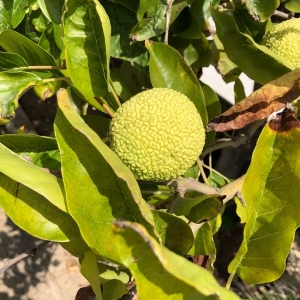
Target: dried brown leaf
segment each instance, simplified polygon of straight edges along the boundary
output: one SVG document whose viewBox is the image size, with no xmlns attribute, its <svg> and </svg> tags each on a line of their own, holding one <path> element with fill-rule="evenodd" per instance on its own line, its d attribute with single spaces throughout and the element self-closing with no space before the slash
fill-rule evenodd
<svg viewBox="0 0 300 300">
<path fill-rule="evenodd" d="M 210 123 L 206 126 L 208 131 L 214 130 L 220 132 L 242 128 L 255 121 L 266 118 L 271 114 L 285 107 L 287 103 L 292 101 L 300 96 L 300 68 L 288 73 L 277 79 L 270 82 L 259 89 L 243 100 L 232 107 L 222 114 L 212 119 Z"/>
</svg>

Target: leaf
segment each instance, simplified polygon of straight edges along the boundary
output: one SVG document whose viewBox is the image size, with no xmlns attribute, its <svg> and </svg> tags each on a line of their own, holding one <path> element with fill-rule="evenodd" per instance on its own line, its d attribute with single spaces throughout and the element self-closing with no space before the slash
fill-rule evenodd
<svg viewBox="0 0 300 300">
<path fill-rule="evenodd" d="M 28 66 L 25 60 L 19 55 L 14 53 L 4 52 L 0 52 L 0 70 L 6 70 L 10 69 L 26 67 Z"/>
<path fill-rule="evenodd" d="M 38 66 L 42 65 L 55 66 L 56 64 L 54 58 L 48 53 L 36 44 L 29 39 L 17 32 L 10 30 L 6 30 L 0 34 L 0 45 L 5 51 L 15 53 L 19 55 L 26 61 L 29 66 Z"/>
<path fill-rule="evenodd" d="M 61 86 L 62 81 L 52 81 L 44 83 L 39 83 L 34 86 L 33 89 L 36 95 L 43 101 L 44 101 L 49 98 L 54 96 Z"/>
<path fill-rule="evenodd" d="M 209 263 L 208 267 L 211 272 L 213 271 L 213 264 L 215 260 L 216 256 L 216 249 L 213 237 L 213 233 L 210 225 L 209 222 L 205 222 L 197 231 L 195 234 L 195 239 L 193 247 L 190 249 L 189 254 L 193 256 L 194 257 L 203 256 L 207 256 L 208 258 L 208 263 Z"/>
<path fill-rule="evenodd" d="M 111 25 L 111 56 L 116 58 L 120 58 L 124 60 L 127 60 L 140 66 L 145 67 L 148 65 L 149 59 L 149 55 L 147 50 L 142 42 L 136 42 L 132 41 L 129 37 L 132 27 L 137 23 L 136 13 L 122 5 L 106 2 L 102 3 L 104 8 L 110 19 Z"/>
<path fill-rule="evenodd" d="M 0 124 L 7 123 L 10 119 L 14 117 L 15 113 L 15 109 L 17 108 L 18 104 L 18 100 L 22 95 L 26 91 L 31 87 L 35 85 L 41 79 L 34 74 L 27 72 L 23 72 L 11 73 L 7 71 L 3 71 L 5 72 L 0 72 Z"/>
<path fill-rule="evenodd" d="M 116 221 L 113 226 L 117 248 L 124 265 L 130 269 L 136 281 L 137 287 L 137 292 L 139 300 L 148 300 L 150 294 L 152 299 L 174 299 L 178 300 L 182 299 L 226 299 L 230 300 L 239 299 L 234 293 L 218 285 L 212 275 L 203 268 L 200 268 L 186 259 L 174 253 L 162 246 L 150 236 L 144 228 L 139 224 L 122 221 Z"/>
<path fill-rule="evenodd" d="M 0 135 L 0 143 L 23 158 L 30 159 L 33 164 L 39 167 L 47 168 L 49 169 L 60 170 L 60 155 L 57 144 L 56 139 L 49 137 L 44 137 L 36 135 L 24 134 L 6 134 L 4 135 Z"/>
<path fill-rule="evenodd" d="M 179 215 L 188 215 L 193 207 L 202 202 L 212 197 L 213 196 L 217 197 L 221 195 L 199 195 L 199 196 L 192 198 L 178 198 L 176 202 L 175 202 L 173 206 L 173 210 L 174 214 Z"/>
<path fill-rule="evenodd" d="M 290 0 L 286 2 L 285 3 L 285 8 L 290 11 L 298 13 L 300 12 L 300 4 L 298 0 Z"/>
<path fill-rule="evenodd" d="M 249 11 L 256 21 L 264 22 L 265 21 L 272 16 L 276 8 L 280 5 L 280 1 L 278 0 L 271 0 L 267 1 L 257 0 L 246 0 L 246 5 Z"/>
<path fill-rule="evenodd" d="M 40 8 L 45 16 L 46 16 L 48 20 L 56 24 L 61 24 L 62 12 L 64 1 L 65 0 L 37 0 L 38 3 Z"/>
<path fill-rule="evenodd" d="M 208 130 L 214 130 L 219 132 L 243 128 L 254 121 L 267 118 L 271 114 L 279 110 L 286 106 L 286 103 L 290 102 L 300 96 L 300 69 L 295 69 L 294 71 L 290 72 L 275 80 L 270 82 L 254 92 L 249 96 L 235 105 L 219 116 L 212 119 L 210 123 L 206 126 Z"/>
<path fill-rule="evenodd" d="M 119 299 L 124 295 L 128 293 L 127 289 L 124 283 L 119 280 L 115 279 L 113 279 L 108 281 L 103 284 L 103 300 L 106 300 Z"/>
<path fill-rule="evenodd" d="M 291 71 L 290 67 L 286 66 L 284 61 L 280 57 L 276 55 L 269 49 L 254 42 L 253 38 L 249 35 L 241 33 L 238 29 L 233 17 L 227 14 L 220 12 L 213 8 L 212 8 L 211 13 L 217 29 L 218 37 L 222 43 L 229 58 L 231 60 L 244 72 L 252 79 L 262 85 L 283 75 Z"/>
<path fill-rule="evenodd" d="M 24 17 L 28 6 L 27 4 L 27 0 L 3 0 L 1 1 L 0 22 L 0 33 L 5 30 L 17 27 Z"/>
<path fill-rule="evenodd" d="M 69 212 L 77 222 L 84 239 L 91 248 L 107 258 L 117 261 L 119 260 L 118 255 L 115 250 L 115 246 L 111 227 L 111 223 L 116 219 L 125 219 L 139 222 L 145 225 L 149 231 L 153 231 L 153 217 L 149 208 L 146 203 L 142 198 L 138 185 L 133 175 L 113 151 L 104 144 L 96 133 L 89 128 L 71 106 L 66 89 L 61 89 L 58 93 L 58 102 L 60 109 L 57 114 L 55 122 L 55 133 L 62 156 L 62 171 L 66 193 L 67 203 Z"/>
<path fill-rule="evenodd" d="M 216 197 L 211 197 L 192 207 L 188 215 L 186 215 L 186 218 L 191 221 L 195 223 L 200 223 L 202 222 L 211 220 L 215 218 L 220 214 L 223 204 L 222 199 L 219 197 L 214 196 Z"/>
<path fill-rule="evenodd" d="M 64 39 L 66 62 L 70 78 L 75 86 L 86 98 L 101 97 L 108 93 L 109 68 L 110 48 L 110 42 L 111 28 L 109 19 L 100 3 L 96 0 L 92 1 L 86 0 L 81 1 L 73 0 L 66 0 L 66 10 L 63 16 Z"/>
<path fill-rule="evenodd" d="M 16 181 L 21 183 L 31 189 L 43 196 L 50 202 L 57 207 L 63 211 L 67 212 L 65 201 L 65 194 L 62 180 L 60 179 L 20 157 L 16 154 L 1 144 L 0 145 L 0 155 L 2 160 L 0 166 L 0 171 L 7 176 Z M 16 172 L 16 165 L 18 170 Z"/>
<path fill-rule="evenodd" d="M 98 257 L 95 253 L 91 251 L 87 251 L 85 254 L 83 259 L 81 263 L 81 272 L 84 277 L 88 280 L 96 296 L 96 299 L 100 300 L 103 298 L 102 297 L 99 274 L 98 267 L 97 263 Z"/>
<path fill-rule="evenodd" d="M 204 95 L 206 108 L 207 113 L 208 117 L 208 120 L 211 120 L 213 116 L 219 115 L 221 112 L 221 106 L 219 98 L 216 93 L 215 93 L 211 87 L 201 82 L 201 87 Z M 205 138 L 206 137 L 204 148 L 204 150 L 214 141 L 216 133 L 212 131 L 213 132 L 206 132 Z"/>
<path fill-rule="evenodd" d="M 139 6 L 137 13 L 138 23 L 132 30 L 130 34 L 130 38 L 135 41 L 142 41 L 161 34 L 165 31 L 166 23 L 166 19 L 167 3 L 163 1 L 157 0 L 141 0 Z M 187 1 L 179 1 L 178 3 L 174 2 L 171 9 L 171 13 L 170 24 L 172 23 L 187 4 Z"/>
<path fill-rule="evenodd" d="M 246 98 L 245 89 L 243 84 L 240 78 L 236 78 L 234 85 L 234 93 L 235 103 L 237 103 Z"/>
<path fill-rule="evenodd" d="M 1 173 L 0 174 L 0 204 L 5 212 L 17 226 L 34 236 L 42 239 L 59 242 L 67 242 L 71 240 L 76 240 L 80 235 L 77 225 L 69 215 L 56 207 L 40 194 L 37 193 L 33 190 Z M 26 173 L 20 172 L 20 168 L 14 173 L 18 173 L 24 177 L 26 177 Z M 3 162 L 6 157 L 0 156 L 3 157 Z"/>
<path fill-rule="evenodd" d="M 295 231 L 300 224 L 299 213 L 300 206 L 299 195 L 300 154 L 299 150 L 300 142 L 300 123 L 291 112 L 285 111 L 282 116 L 269 122 L 262 131 L 255 148 L 250 166 L 247 172 L 242 191 L 248 212 L 248 219 L 244 231 L 244 239 L 236 256 L 229 266 L 229 272 L 237 272 L 240 277 L 249 284 L 254 284 L 273 281 L 280 277 L 284 271 L 287 257 L 295 235 Z"/>
<path fill-rule="evenodd" d="M 149 41 L 145 41 L 145 45 L 150 54 L 150 62 L 149 64 L 151 80 L 153 87 L 166 87 L 175 90 L 184 94 L 194 103 L 202 118 L 203 123 L 207 124 L 207 114 L 205 106 L 205 101 L 201 87 L 198 79 L 191 69 L 186 63 L 177 51 L 168 45 L 159 42 L 155 43 Z"/>
<path fill-rule="evenodd" d="M 46 29 L 49 24 L 49 21 L 45 16 L 39 8 L 38 10 L 32 11 L 32 13 L 30 15 L 31 22 L 34 28 L 37 32 L 42 32 Z"/>
<path fill-rule="evenodd" d="M 187 223 L 178 217 L 162 211 L 156 210 L 157 211 L 152 211 L 154 218 L 156 232 L 159 234 L 160 238 L 162 244 L 173 252 L 177 253 L 179 255 L 186 255 L 193 244 L 194 240 L 193 232 Z"/>
</svg>

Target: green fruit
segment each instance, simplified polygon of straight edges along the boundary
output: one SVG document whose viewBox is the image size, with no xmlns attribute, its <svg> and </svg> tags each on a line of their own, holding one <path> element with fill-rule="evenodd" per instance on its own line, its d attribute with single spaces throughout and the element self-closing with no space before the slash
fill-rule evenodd
<svg viewBox="0 0 300 300">
<path fill-rule="evenodd" d="M 111 124 L 110 134 L 111 140 L 111 147 L 125 164 L 129 167 L 137 179 L 153 181 L 162 181 L 169 180 L 185 173 L 194 163 L 201 153 L 205 142 L 205 132 L 201 118 L 194 104 L 184 95 L 171 89 L 165 88 L 153 88 L 153 89 L 142 92 L 134 96 L 120 107 L 116 112 Z"/>
<path fill-rule="evenodd" d="M 267 47 L 279 56 L 281 57 L 294 68 L 300 67 L 300 18 L 295 18 L 283 22 L 276 25 L 268 32 L 267 32 L 261 43 Z"/>
</svg>

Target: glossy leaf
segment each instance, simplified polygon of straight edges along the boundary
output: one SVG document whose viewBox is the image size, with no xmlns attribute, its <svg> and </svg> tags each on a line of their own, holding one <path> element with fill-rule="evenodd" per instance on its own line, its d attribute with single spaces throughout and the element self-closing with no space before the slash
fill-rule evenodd
<svg viewBox="0 0 300 300">
<path fill-rule="evenodd" d="M 67 0 L 65 11 L 63 18 L 65 53 L 67 68 L 71 79 L 76 88 L 87 98 L 100 97 L 108 94 L 109 69 L 110 47 L 111 28 L 109 19 L 101 4 L 97 0 L 92 1 L 86 0 L 82 1 L 72 0 Z"/>
<path fill-rule="evenodd" d="M 138 298 L 141 300 L 148 300 L 150 294 L 152 299 L 200 299 L 226 299 L 230 300 L 239 299 L 234 293 L 218 285 L 218 284 L 211 274 L 203 268 L 200 268 L 186 259 L 170 251 L 157 243 L 140 224 L 118 221 L 114 225 L 115 238 L 118 252 L 123 262 L 131 271 L 136 281 Z"/>
<path fill-rule="evenodd" d="M 264 84 L 281 76 L 291 71 L 291 68 L 285 65 L 281 58 L 265 47 L 255 43 L 251 36 L 241 33 L 238 29 L 233 17 L 227 14 L 218 11 L 212 8 L 212 16 L 217 28 L 218 36 L 223 45 L 226 52 L 229 58 L 244 72 L 252 79 L 260 84 Z"/>
<path fill-rule="evenodd" d="M 200 223 L 202 222 L 211 220 L 215 218 L 220 214 L 223 204 L 223 203 L 220 197 L 211 197 L 192 207 L 190 211 L 186 216 L 187 219 L 195 223 Z"/>
<path fill-rule="evenodd" d="M 6 30 L 0 34 L 0 45 L 5 51 L 15 53 L 19 55 L 26 61 L 29 66 L 37 66 L 41 65 L 55 66 L 56 64 L 54 58 L 48 53 L 36 44 L 29 39 L 19 33 L 15 31 L 10 30 Z"/>
<path fill-rule="evenodd" d="M 150 76 L 153 87 L 166 87 L 171 88 L 186 95 L 195 105 L 201 115 L 203 123 L 207 124 L 207 115 L 203 93 L 198 79 L 191 69 L 176 50 L 168 45 L 162 43 L 146 41 L 145 44 L 150 54 Z"/>
<path fill-rule="evenodd" d="M 98 257 L 95 253 L 91 251 L 87 251 L 85 254 L 83 259 L 81 263 L 81 272 L 84 277 L 88 280 L 96 296 L 96 299 L 102 299 L 101 287 L 100 284 L 101 284 L 99 276 L 98 267 L 97 263 Z"/>
<path fill-rule="evenodd" d="M 28 66 L 25 60 L 19 55 L 14 53 L 4 52 L 0 52 L 0 70 L 7 70 L 17 68 L 27 67 Z"/>
<path fill-rule="evenodd" d="M 199 195 L 199 196 L 192 198 L 178 198 L 176 202 L 174 203 L 173 208 L 173 212 L 177 215 L 188 215 L 193 207 L 206 200 L 212 197 L 212 195 Z M 219 195 L 215 195 L 216 197 Z"/>
<path fill-rule="evenodd" d="M 64 0 L 37 0 L 38 3 L 40 8 L 45 16 L 49 19 L 48 20 L 56 24 L 61 24 L 62 11 L 64 2 Z"/>
<path fill-rule="evenodd" d="M 72 108 L 66 91 L 61 89 L 58 94 L 58 102 L 60 109 L 57 114 L 55 122 L 55 132 L 59 147 L 62 154 L 62 172 L 66 191 L 67 205 L 70 213 L 77 222 L 83 237 L 90 247 L 105 257 L 114 260 L 119 260 L 118 255 L 115 250 L 114 241 L 111 228 L 111 223 L 116 219 L 125 219 L 142 223 L 152 232 L 153 217 L 146 203 L 142 198 L 138 185 L 133 175 L 112 150 L 105 145 L 97 134 L 89 128 L 80 117 Z"/>
<path fill-rule="evenodd" d="M 0 33 L 5 30 L 17 27 L 24 17 L 25 15 L 28 4 L 27 5 L 27 0 L 2 0 L 1 2 L 0 23 Z"/>
<path fill-rule="evenodd" d="M 248 214 L 248 219 L 244 231 L 244 240 L 235 258 L 231 263 L 229 267 L 229 272 L 237 272 L 240 277 L 245 281 L 251 284 L 274 281 L 281 276 L 285 269 L 286 260 L 295 235 L 295 231 L 300 224 L 299 211 L 300 207 L 299 194 L 298 188 L 300 183 L 300 154 L 299 150 L 300 132 L 299 121 L 289 115 L 285 124 L 281 123 L 278 131 L 269 127 L 273 122 L 267 124 L 263 130 L 260 136 L 253 154 L 252 160 L 245 179 L 242 191 L 247 206 Z M 292 128 L 286 128 L 287 124 L 292 124 Z"/>
<path fill-rule="evenodd" d="M 267 1 L 261 0 L 246 0 L 246 5 L 248 9 L 251 14 L 257 21 L 261 21 L 261 22 L 265 21 L 270 17 L 271 17 L 277 7 L 279 6 L 280 2 L 279 0 L 271 0 Z"/>
<path fill-rule="evenodd" d="M 167 3 L 159 0 L 141 0 L 137 13 L 138 23 L 132 30 L 130 36 L 133 40 L 142 41 L 161 34 L 165 31 L 166 23 L 166 19 Z M 178 3 L 174 2 L 171 9 L 171 16 L 170 23 L 172 23 L 187 4 L 187 1 L 179 1 Z"/>
<path fill-rule="evenodd" d="M 285 3 L 285 8 L 290 11 L 298 13 L 300 12 L 300 4 L 298 0 L 290 0 L 286 2 Z"/>
<path fill-rule="evenodd" d="M 203 84 L 201 81 L 201 87 L 204 95 L 206 107 L 207 114 L 208 116 L 208 120 L 210 120 L 215 116 L 220 114 L 221 112 L 221 106 L 219 98 L 217 95 L 209 85 Z M 214 131 L 210 132 L 206 132 L 206 138 L 204 148 L 205 149 L 212 143 L 216 135 Z"/>
<path fill-rule="evenodd" d="M 118 58 L 124 59 L 143 67 L 147 66 L 149 59 L 149 55 L 147 50 L 142 42 L 135 42 L 130 39 L 129 35 L 133 26 L 137 23 L 136 13 L 120 4 L 115 4 L 108 2 L 103 2 L 102 4 L 104 8 L 110 19 L 111 25 L 111 56 Z"/>
<path fill-rule="evenodd" d="M 60 209 L 65 212 L 67 212 L 65 201 L 65 195 L 62 180 L 58 178 L 46 171 L 23 159 L 13 152 L 1 144 L 0 145 L 0 155 L 2 160 L 0 167 L 0 172 L 8 176 L 12 179 L 16 181 L 21 183 L 31 189 L 45 197 L 47 200 Z M 18 171 L 16 171 L 16 166 L 18 166 Z"/>
<path fill-rule="evenodd" d="M 186 255 L 193 244 L 194 240 L 194 237 L 190 227 L 187 223 L 178 217 L 162 211 L 156 210 L 157 211 L 152 211 L 154 218 L 156 232 L 159 234 L 161 243 L 166 247 L 172 251 L 180 255 Z"/>
<path fill-rule="evenodd" d="M 15 112 L 14 112 L 18 105 L 18 100 L 23 93 L 31 87 L 35 85 L 40 79 L 39 77 L 34 74 L 27 72 L 21 72 L 13 73 L 5 71 L 0 73 L 0 124 L 6 123 L 14 116 Z"/>
<path fill-rule="evenodd" d="M 5 135 L 0 135 L 0 142 L 1 144 L 20 156 L 29 160 L 36 166 L 56 170 L 60 170 L 60 155 L 57 144 L 56 139 L 49 137 L 44 137 L 36 135 L 24 134 L 7 134 Z"/>
<path fill-rule="evenodd" d="M 76 240 L 80 235 L 77 225 L 69 215 L 56 207 L 40 194 L 36 193 L 31 189 L 1 173 L 0 174 L 0 180 L 1 184 L 0 189 L 0 204 L 5 212 L 15 224 L 32 235 L 39 238 L 52 241 L 61 242 L 67 242 L 71 240 Z M 19 167 L 18 163 L 18 170 L 14 165 L 15 172 L 26 178 L 26 173 L 21 173 Z"/>
<path fill-rule="evenodd" d="M 128 291 L 124 283 L 119 280 L 115 279 L 113 279 L 108 281 L 103 284 L 103 300 L 106 300 L 119 299 L 124 295 L 128 293 Z"/>
</svg>

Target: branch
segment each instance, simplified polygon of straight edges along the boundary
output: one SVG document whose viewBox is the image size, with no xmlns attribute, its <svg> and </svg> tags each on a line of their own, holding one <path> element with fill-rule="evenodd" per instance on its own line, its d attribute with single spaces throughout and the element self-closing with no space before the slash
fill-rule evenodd
<svg viewBox="0 0 300 300">
<path fill-rule="evenodd" d="M 167 44 L 168 44 L 169 30 L 170 25 L 171 11 L 172 5 L 174 1 L 175 0 L 168 0 L 167 3 L 166 20 L 166 25 L 165 34 L 164 43 Z"/>
<path fill-rule="evenodd" d="M 41 243 L 34 248 L 28 251 L 23 253 L 12 259 L 5 259 L 0 262 L 0 275 L 4 273 L 7 269 L 21 260 L 29 256 L 34 256 L 40 248 L 50 243 L 50 241 L 42 241 Z"/>
<path fill-rule="evenodd" d="M 209 147 L 204 151 L 202 153 L 200 157 L 201 161 L 208 154 L 214 151 L 228 147 L 233 147 L 235 148 L 239 146 L 249 140 L 256 131 L 265 121 L 266 120 L 260 120 L 253 123 L 247 128 L 246 132 L 239 135 L 228 140 L 224 141 L 219 140 L 214 144 Z"/>
<path fill-rule="evenodd" d="M 294 17 L 294 13 L 292 12 L 291 12 L 288 14 L 278 10 L 275 10 L 273 14 L 273 16 L 275 16 L 283 20 L 287 20 L 292 18 Z"/>
<path fill-rule="evenodd" d="M 214 195 L 216 194 L 224 196 L 223 202 L 224 204 L 236 196 L 242 201 L 242 196 L 241 191 L 245 176 L 245 174 L 239 178 L 227 184 L 221 188 L 214 187 L 200 182 L 192 178 L 178 178 L 171 181 L 168 185 L 175 188 L 178 193 L 179 197 L 184 197 L 185 191 L 195 191 L 207 195 Z"/>
</svg>

